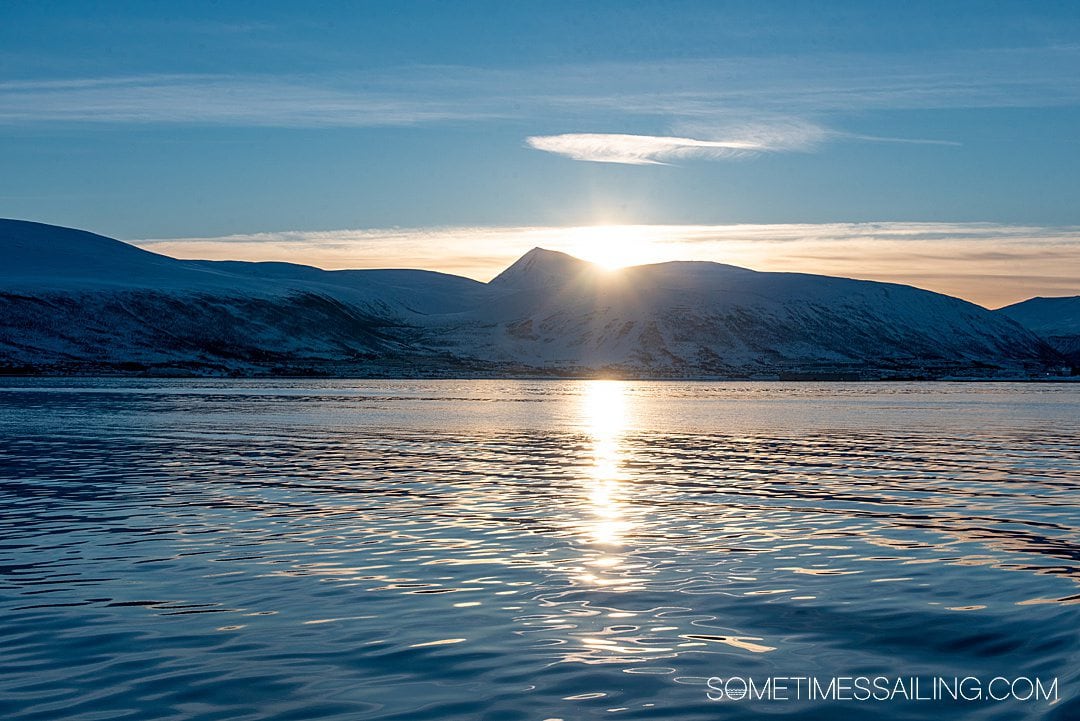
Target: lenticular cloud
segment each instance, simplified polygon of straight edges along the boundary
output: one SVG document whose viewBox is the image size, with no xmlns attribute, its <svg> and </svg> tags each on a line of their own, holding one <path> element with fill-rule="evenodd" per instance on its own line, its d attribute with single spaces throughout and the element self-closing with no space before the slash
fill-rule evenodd
<svg viewBox="0 0 1080 721">
<path fill-rule="evenodd" d="M 722 159 L 742 156 L 771 149 L 767 145 L 753 141 L 735 140 L 700 140 L 695 138 L 622 134 L 594 134 L 576 133 L 547 136 L 533 136 L 526 139 L 528 145 L 536 149 L 583 161 L 644 165 L 649 164 L 666 164 L 674 160 L 695 158 L 706 159 Z"/>
</svg>

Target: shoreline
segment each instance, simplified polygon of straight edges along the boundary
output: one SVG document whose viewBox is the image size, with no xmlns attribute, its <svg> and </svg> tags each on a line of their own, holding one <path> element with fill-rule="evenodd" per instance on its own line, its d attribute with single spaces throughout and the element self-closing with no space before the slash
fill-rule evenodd
<svg viewBox="0 0 1080 721">
<path fill-rule="evenodd" d="M 1063 384 L 1080 383 L 1080 375 L 1036 377 L 957 377 L 953 376 L 931 377 L 825 377 L 761 377 L 700 375 L 670 376 L 596 374 L 559 375 L 553 374 L 520 374 L 490 375 L 474 374 L 412 375 L 287 374 L 210 374 L 93 373 L 0 373 L 0 380 L 21 379 L 109 380 L 114 379 L 141 380 L 268 381 L 277 380 L 317 380 L 340 381 L 350 380 L 391 381 L 601 381 L 652 382 L 737 382 L 770 384 L 803 383 L 842 383 L 846 384 L 883 383 L 1059 383 Z"/>
</svg>

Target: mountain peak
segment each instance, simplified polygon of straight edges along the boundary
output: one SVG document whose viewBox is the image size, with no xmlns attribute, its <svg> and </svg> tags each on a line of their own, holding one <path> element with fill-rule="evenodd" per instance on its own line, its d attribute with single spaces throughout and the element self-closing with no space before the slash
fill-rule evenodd
<svg viewBox="0 0 1080 721">
<path fill-rule="evenodd" d="M 490 281 L 490 285 L 511 288 L 541 288 L 560 284 L 593 268 L 592 264 L 563 252 L 534 247 L 496 277 Z"/>
</svg>

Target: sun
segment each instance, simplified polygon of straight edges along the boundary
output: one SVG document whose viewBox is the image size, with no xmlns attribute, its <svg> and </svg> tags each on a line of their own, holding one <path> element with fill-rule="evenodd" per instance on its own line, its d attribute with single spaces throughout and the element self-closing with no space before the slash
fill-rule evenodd
<svg viewBox="0 0 1080 721">
<path fill-rule="evenodd" d="M 564 251 L 608 270 L 615 270 L 621 268 L 655 261 L 653 248 L 650 235 L 643 226 L 619 225 L 596 225 L 567 228 L 561 239 Z"/>
</svg>

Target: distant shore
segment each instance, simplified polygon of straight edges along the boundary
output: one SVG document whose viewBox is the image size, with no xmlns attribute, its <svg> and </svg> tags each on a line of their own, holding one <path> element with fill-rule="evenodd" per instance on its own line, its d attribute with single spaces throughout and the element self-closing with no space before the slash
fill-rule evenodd
<svg viewBox="0 0 1080 721">
<path fill-rule="evenodd" d="M 460 381 L 483 380 L 529 381 L 606 380 L 657 382 L 662 381 L 679 382 L 834 383 L 973 382 L 1017 383 L 1080 383 L 1080 373 L 1060 375 L 1013 374 L 901 374 L 883 375 L 844 373 L 818 373 L 802 372 L 746 375 L 678 374 L 658 374 L 605 371 L 557 372 L 545 371 L 501 373 L 495 372 L 401 373 L 360 372 L 350 373 L 329 373 L 300 369 L 289 372 L 217 372 L 193 369 L 152 369 L 142 370 L 102 369 L 67 371 L 51 369 L 30 369 L 0 368 L 0 379 L 28 378 L 43 379 L 141 379 L 213 380 L 217 381 L 240 380 L 433 380 Z"/>
</svg>

